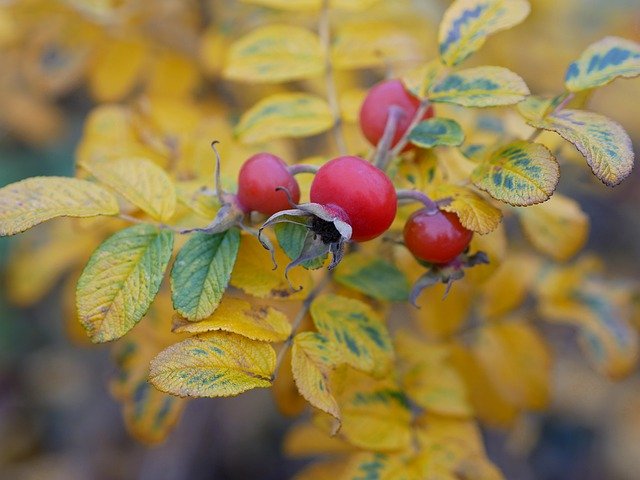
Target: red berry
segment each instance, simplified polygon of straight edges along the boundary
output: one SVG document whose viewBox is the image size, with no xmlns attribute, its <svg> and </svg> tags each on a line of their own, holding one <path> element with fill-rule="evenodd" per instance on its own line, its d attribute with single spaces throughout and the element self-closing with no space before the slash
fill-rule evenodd
<svg viewBox="0 0 640 480">
<path fill-rule="evenodd" d="M 408 128 L 420 104 L 420 100 L 408 93 L 401 81 L 396 79 L 381 82 L 372 87 L 369 91 L 360 110 L 360 125 L 364 135 L 373 146 L 377 145 L 383 135 L 387 122 L 390 106 L 395 105 L 399 107 L 406 113 L 399 118 L 394 138 L 391 145 L 395 146 L 404 135 Z M 433 108 L 429 108 L 423 119 L 427 119 L 433 116 Z"/>
<path fill-rule="evenodd" d="M 467 248 L 474 233 L 462 226 L 456 214 L 448 212 L 438 211 L 434 214 L 429 213 L 426 208 L 415 212 L 411 215 L 404 227 L 404 240 L 407 247 L 415 257 L 428 262 L 438 264 L 444 264 L 453 260 Z"/>
<path fill-rule="evenodd" d="M 280 158 L 268 153 L 259 153 L 249 158 L 243 165 L 239 173 L 237 198 L 242 207 L 246 212 L 255 211 L 269 215 L 291 207 L 284 191 L 276 191 L 276 187 L 285 187 L 289 192 L 293 201 L 297 203 L 300 198 L 300 190 L 297 182 L 289 171 L 285 162 Z"/>
<path fill-rule="evenodd" d="M 372 239 L 380 235 L 389 228 L 395 217 L 397 206 L 397 197 L 393 184 L 384 172 L 361 158 L 353 156 L 343 156 L 332 160 L 321 167 L 316 174 L 310 189 L 310 198 L 312 202 L 327 206 L 331 211 L 336 211 L 337 207 L 343 210 L 346 215 L 345 221 L 352 226 L 352 241 L 364 241 Z"/>
</svg>

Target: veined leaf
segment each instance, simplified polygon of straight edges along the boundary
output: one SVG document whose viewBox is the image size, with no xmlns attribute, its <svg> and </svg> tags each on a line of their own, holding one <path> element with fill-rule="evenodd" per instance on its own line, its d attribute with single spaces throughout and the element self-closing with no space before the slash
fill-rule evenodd
<svg viewBox="0 0 640 480">
<path fill-rule="evenodd" d="M 513 72 L 503 67 L 484 66 L 459 71 L 450 74 L 433 86 L 428 95 L 429 100 L 436 102 L 451 103 L 467 107 L 490 107 L 516 104 L 525 99 L 530 92 L 523 79 Z"/>
<path fill-rule="evenodd" d="M 237 256 L 240 243 L 240 235 L 236 227 L 224 232 L 213 235 L 202 233 L 195 233 L 182 248 L 176 259 L 171 272 L 171 283 L 174 308 L 182 315 L 190 320 L 201 320 L 211 315 L 218 306 L 229 283 L 231 275 Z"/>
<path fill-rule="evenodd" d="M 320 41 L 316 34 L 304 28 L 287 25 L 269 25 L 255 29 L 235 42 L 230 47 L 223 75 L 229 79 L 250 82 L 262 82 L 273 83 L 296 80 L 318 76 L 325 70 L 325 60 Z"/>
<path fill-rule="evenodd" d="M 235 132 L 243 143 L 248 144 L 260 143 L 280 138 L 297 137 L 306 137 L 318 134 L 330 129 L 334 122 L 333 114 L 327 102 L 321 98 L 313 95 L 301 93 L 285 93 L 270 96 L 260 101 L 242 116 Z"/>
<path fill-rule="evenodd" d="M 411 70 L 402 77 L 402 81 L 406 88 L 415 96 L 422 99 L 428 96 L 428 93 L 431 88 L 445 68 L 439 60 L 435 59 L 421 67 Z"/>
<path fill-rule="evenodd" d="M 211 316 L 200 321 L 194 322 L 180 317 L 174 320 L 173 331 L 177 333 L 204 333 L 220 330 L 238 334 L 256 340 L 268 342 L 275 342 L 287 340 L 291 332 L 291 326 L 286 315 L 273 307 L 255 307 L 247 301 L 227 296 L 223 298 L 222 302 Z"/>
<path fill-rule="evenodd" d="M 456 213 L 459 218 L 462 225 L 466 228 L 480 234 L 486 234 L 496 229 L 502 220 L 502 214 L 501 210 L 495 207 L 472 190 L 461 186 L 442 184 L 435 189 L 433 195 L 435 200 L 451 199 L 450 203 L 442 205 L 440 208 L 445 211 Z"/>
<path fill-rule="evenodd" d="M 577 60 L 570 65 L 565 76 L 565 84 L 568 90 L 575 91 L 590 89 L 604 85 L 619 77 L 632 78 L 640 75 L 640 44 L 618 37 L 607 37 L 590 45 Z"/>
<path fill-rule="evenodd" d="M 134 327 L 146 313 L 158 292 L 172 253 L 174 236 L 172 232 L 147 225 L 136 225 L 119 232 L 103 242 L 93 254 L 78 281 L 76 301 L 80 320 L 93 342 L 98 343 L 117 339 Z"/>
<path fill-rule="evenodd" d="M 291 260 L 296 260 L 302 251 L 306 237 L 312 234 L 306 226 L 292 223 L 281 223 L 275 225 L 274 230 L 280 246 Z M 312 259 L 302 263 L 301 266 L 308 269 L 316 269 L 320 268 L 324 265 L 327 255 Z"/>
<path fill-rule="evenodd" d="M 196 336 L 175 344 L 161 352 L 151 363 L 150 368 L 149 379 L 154 386 L 160 390 L 178 396 L 209 397 L 233 396 L 254 388 L 270 388 L 276 363 L 276 355 L 274 350 L 269 344 L 251 340 L 245 337 L 225 332 L 214 332 Z"/>
<path fill-rule="evenodd" d="M 464 141 L 464 133 L 458 123 L 454 120 L 443 118 L 433 118 L 421 122 L 410 132 L 409 139 L 411 143 L 423 148 L 432 148 L 438 146 L 460 146 Z"/>
<path fill-rule="evenodd" d="M 14 235 L 53 218 L 66 216 L 75 217 L 89 217 L 101 215 L 116 215 L 120 211 L 116 198 L 102 187 L 93 183 L 75 178 L 55 177 L 33 177 L 6 186 L 0 189 L 0 236 Z"/>
<path fill-rule="evenodd" d="M 397 454 L 388 454 L 372 452 L 361 452 L 351 457 L 347 465 L 339 478 L 351 480 L 365 479 L 370 480 L 418 480 L 419 476 L 405 460 L 404 456 Z"/>
<path fill-rule="evenodd" d="M 607 117 L 591 112 L 576 110 L 564 109 L 538 121 L 531 120 L 527 122 L 534 127 L 554 131 L 573 144 L 586 159 L 594 174 L 604 183 L 609 186 L 616 186 L 630 174 L 634 164 L 634 154 L 631 140 L 622 126 Z"/>
<path fill-rule="evenodd" d="M 332 347 L 339 353 L 346 363 L 362 371 L 382 375 L 390 368 L 393 357 L 393 351 L 388 331 L 379 316 L 366 304 L 360 301 L 330 294 L 318 297 L 312 304 L 310 311 L 315 325 L 319 332 L 328 339 Z"/>
<path fill-rule="evenodd" d="M 409 296 L 410 287 L 407 279 L 403 273 L 392 264 L 378 257 L 373 258 L 357 252 L 345 257 L 337 268 L 334 277 L 335 281 L 347 287 L 379 300 L 396 301 L 406 301 Z"/>
<path fill-rule="evenodd" d="M 106 161 L 83 162 L 81 166 L 87 170 L 102 183 L 110 187 L 129 201 L 159 221 L 168 221 L 173 215 L 176 205 L 176 190 L 172 181 L 164 170 L 151 161 L 140 157 L 122 158 Z"/>
<path fill-rule="evenodd" d="M 244 3 L 259 5 L 276 9 L 291 11 L 316 11 L 320 9 L 322 5 L 322 0 L 240 0 Z M 333 8 L 358 11 L 367 9 L 381 0 L 330 0 L 330 6 Z"/>
<path fill-rule="evenodd" d="M 516 141 L 501 148 L 495 152 L 472 172 L 471 180 L 477 187 L 489 193 L 492 197 L 515 206 L 527 206 L 543 202 L 549 199 L 556 188 L 560 175 L 558 163 L 552 153 L 544 145 L 525 141 Z"/>
<path fill-rule="evenodd" d="M 453 66 L 462 62 L 482 46 L 489 35 L 512 27 L 523 21 L 528 15 L 530 11 L 530 4 L 525 0 L 455 0 L 447 10 L 440 25 L 438 37 L 440 56 L 445 65 Z"/>
</svg>

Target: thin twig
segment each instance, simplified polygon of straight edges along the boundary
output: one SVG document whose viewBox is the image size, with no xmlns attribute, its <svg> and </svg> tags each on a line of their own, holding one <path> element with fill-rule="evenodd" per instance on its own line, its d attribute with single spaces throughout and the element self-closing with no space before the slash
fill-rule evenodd
<svg viewBox="0 0 640 480">
<path fill-rule="evenodd" d="M 412 120 L 409 126 L 403 136 L 398 142 L 395 146 L 390 152 L 391 158 L 398 156 L 406 146 L 409 142 L 409 136 L 412 130 L 420 123 L 430 107 L 430 103 L 428 99 L 423 99 Z"/>
<path fill-rule="evenodd" d="M 120 213 L 117 217 L 118 218 L 125 221 L 136 224 L 141 224 L 150 225 L 161 229 L 168 230 L 172 231 L 176 233 L 182 233 L 181 229 L 164 224 L 155 222 L 151 222 L 131 216 L 127 214 Z"/>
</svg>

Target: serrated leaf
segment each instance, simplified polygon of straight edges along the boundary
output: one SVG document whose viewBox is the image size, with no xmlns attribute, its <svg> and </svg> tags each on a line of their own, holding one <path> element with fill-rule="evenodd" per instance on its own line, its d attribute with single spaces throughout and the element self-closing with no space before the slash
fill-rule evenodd
<svg viewBox="0 0 640 480">
<path fill-rule="evenodd" d="M 76 294 L 76 301 L 79 319 L 93 342 L 98 343 L 114 340 L 121 337 L 137 324 L 146 313 L 158 292 L 172 253 L 174 237 L 172 231 L 160 230 L 150 225 L 137 225 L 116 233 L 100 245 L 91 257 L 78 282 Z"/>
<path fill-rule="evenodd" d="M 197 322 L 190 321 L 181 317 L 174 319 L 173 331 L 177 333 L 205 333 L 220 330 L 238 334 L 254 340 L 269 342 L 285 341 L 291 333 L 291 326 L 286 315 L 273 307 L 255 306 L 244 300 L 226 296 L 213 314 L 209 317 Z"/>
<path fill-rule="evenodd" d="M 60 177 L 33 177 L 6 186 L 0 189 L 0 236 L 14 235 L 41 223 L 54 218 L 67 216 L 72 217 L 89 217 L 101 215 L 116 215 L 119 211 L 119 206 L 115 197 L 99 185 L 80 179 Z"/>
<path fill-rule="evenodd" d="M 240 0 L 244 3 L 258 5 L 288 11 L 306 11 L 310 12 L 319 10 L 322 6 L 322 0 Z M 332 8 L 336 8 L 356 11 L 365 10 L 381 0 L 330 0 L 329 4 Z"/>
<path fill-rule="evenodd" d="M 310 404 L 340 420 L 340 414 L 339 407 L 329 385 L 329 373 L 340 361 L 340 355 L 332 346 L 326 337 L 316 332 L 302 332 L 295 336 L 292 351 L 292 369 L 295 382 L 300 393 Z"/>
<path fill-rule="evenodd" d="M 409 135 L 409 141 L 413 144 L 423 148 L 432 148 L 438 146 L 458 146 L 463 143 L 465 137 L 461 127 L 456 121 L 444 118 L 433 118 L 421 122 L 413 128 Z"/>
<path fill-rule="evenodd" d="M 174 309 L 183 316 L 190 320 L 201 320 L 211 315 L 218 306 L 229 283 L 231 275 L 237 256 L 240 243 L 240 233 L 235 227 L 225 232 L 213 235 L 202 233 L 195 233 L 180 250 L 174 263 L 171 273 L 171 286 Z"/>
<path fill-rule="evenodd" d="M 451 66 L 459 64 L 483 46 L 488 36 L 499 31 L 511 28 L 524 20 L 530 12 L 530 4 L 525 0 L 455 0 L 445 13 L 439 28 L 438 39 L 440 56 L 444 64 Z"/>
<path fill-rule="evenodd" d="M 136 157 L 103 161 L 84 162 L 80 164 L 102 183 L 110 187 L 129 201 L 156 219 L 163 222 L 168 221 L 173 215 L 176 205 L 176 189 L 171 179 L 164 170 L 148 159 Z"/>
<path fill-rule="evenodd" d="M 489 193 L 492 197 L 515 206 L 527 206 L 547 201 L 553 193 L 559 180 L 560 173 L 558 163 L 549 149 L 542 144 L 532 143 L 525 141 L 517 141 L 503 147 L 491 154 L 489 158 L 475 168 L 471 175 L 472 182 L 479 188 Z"/>
<path fill-rule="evenodd" d="M 565 75 L 565 85 L 569 91 L 575 92 L 598 87 L 606 84 L 620 77 L 629 78 L 640 76 L 640 44 L 632 41 L 617 37 L 607 37 L 590 45 L 577 60 L 570 64 Z"/>
<path fill-rule="evenodd" d="M 248 144 L 260 143 L 281 138 L 289 138 L 306 137 L 318 134 L 328 130 L 332 127 L 334 120 L 330 107 L 325 100 L 317 96 L 301 93 L 284 93 L 270 96 L 260 101 L 242 116 L 235 130 L 236 134 L 243 143 Z"/>
<path fill-rule="evenodd" d="M 450 203 L 440 205 L 441 210 L 455 213 L 464 227 L 477 233 L 484 235 L 496 229 L 501 222 L 502 218 L 502 214 L 501 210 L 495 207 L 472 190 L 460 186 L 445 184 L 441 184 L 434 190 L 433 195 L 435 200 L 451 199 Z"/>
<path fill-rule="evenodd" d="M 393 350 L 388 331 L 382 320 L 371 307 L 361 301 L 336 295 L 329 294 L 318 297 L 312 304 L 310 311 L 315 325 L 319 332 L 328 339 L 332 347 L 339 353 L 346 363 L 360 370 L 382 376 L 390 368 L 393 357 Z"/>
<path fill-rule="evenodd" d="M 450 103 L 467 107 L 488 107 L 510 105 L 515 104 L 525 99 L 530 92 L 523 79 L 508 69 L 502 67 L 484 66 L 463 70 L 450 74 L 433 86 L 429 92 L 428 97 L 430 101 L 437 102 Z"/>
<path fill-rule="evenodd" d="M 517 211 L 524 232 L 527 238 L 537 250 L 558 261 L 565 261 L 571 258 L 583 248 L 588 238 L 589 230 L 589 219 L 578 203 L 572 199 L 556 193 L 548 202 Z"/>
<path fill-rule="evenodd" d="M 339 283 L 378 300 L 395 301 L 405 301 L 409 298 L 410 286 L 407 278 L 399 269 L 392 264 L 378 257 L 372 258 L 364 254 L 356 252 L 345 257 L 335 271 L 334 280 Z"/>
<path fill-rule="evenodd" d="M 292 223 L 281 223 L 275 225 L 274 230 L 279 244 L 286 254 L 292 260 L 296 260 L 302 251 L 306 236 L 312 234 L 306 226 Z M 324 265 L 327 255 L 326 255 L 303 262 L 301 265 L 305 268 L 314 270 L 320 268 Z"/>
<path fill-rule="evenodd" d="M 149 381 L 160 390 L 177 396 L 208 397 L 220 397 L 233 396 L 254 388 L 270 388 L 276 363 L 276 355 L 274 350 L 269 344 L 252 340 L 245 337 L 225 332 L 215 332 L 195 336 L 167 348 L 154 358 L 150 366 Z"/>
<path fill-rule="evenodd" d="M 229 79 L 255 83 L 259 82 L 274 83 L 303 79 L 318 76 L 325 70 L 325 59 L 318 35 L 304 28 L 288 25 L 268 25 L 253 30 L 233 43 L 230 47 L 224 70 L 224 76 Z"/>
<path fill-rule="evenodd" d="M 538 121 L 531 120 L 527 123 L 534 127 L 554 131 L 573 144 L 586 159 L 594 174 L 604 183 L 609 186 L 616 186 L 630 174 L 634 163 L 634 154 L 631 140 L 622 126 L 610 119 L 602 115 L 587 111 L 564 109 Z"/>
</svg>

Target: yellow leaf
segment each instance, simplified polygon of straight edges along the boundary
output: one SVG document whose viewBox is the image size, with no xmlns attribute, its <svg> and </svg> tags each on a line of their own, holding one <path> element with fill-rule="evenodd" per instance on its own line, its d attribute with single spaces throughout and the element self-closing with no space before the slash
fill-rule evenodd
<svg viewBox="0 0 640 480">
<path fill-rule="evenodd" d="M 151 69 L 147 91 L 151 96 L 159 96 L 185 98 L 192 94 L 200 82 L 200 74 L 195 63 L 187 57 L 171 51 L 163 51 L 154 58 L 154 63 Z"/>
<path fill-rule="evenodd" d="M 215 216 L 219 208 L 219 203 L 216 196 L 205 190 L 206 186 L 199 180 L 191 181 L 180 181 L 176 183 L 176 193 L 178 203 L 183 204 L 203 219 L 212 220 Z"/>
<path fill-rule="evenodd" d="M 333 460 L 318 462 L 312 464 L 306 467 L 295 475 L 292 480 L 322 480 L 343 478 L 342 476 L 346 467 L 346 462 L 343 458 L 337 460 Z"/>
<path fill-rule="evenodd" d="M 491 233 L 484 235 L 474 235 L 470 245 L 470 251 L 474 252 L 481 251 L 488 255 L 489 263 L 475 266 L 467 271 L 465 276 L 472 284 L 477 285 L 488 279 L 505 258 L 507 249 L 507 238 L 504 226 L 501 224 Z"/>
<path fill-rule="evenodd" d="M 336 436 L 330 437 L 321 429 L 312 423 L 300 423 L 293 426 L 287 433 L 284 441 L 283 448 L 285 455 L 296 458 L 323 455 L 332 455 L 353 452 L 356 448 Z"/>
<path fill-rule="evenodd" d="M 536 249 L 558 261 L 565 261 L 569 259 L 582 249 L 588 239 L 589 229 L 589 220 L 576 201 L 557 193 L 549 201 L 543 204 L 517 210 L 525 235 Z"/>
<path fill-rule="evenodd" d="M 135 157 L 106 161 L 84 162 L 80 165 L 87 170 L 98 180 L 113 189 L 129 201 L 156 219 L 162 222 L 168 221 L 174 214 L 176 205 L 176 193 L 174 184 L 165 171 L 149 160 Z"/>
<path fill-rule="evenodd" d="M 115 197 L 103 188 L 93 183 L 79 179 L 60 177 L 33 177 L 6 186 L 0 189 L 0 236 L 5 236 L 17 234 L 43 222 L 58 217 L 89 217 L 101 215 L 115 215 L 120 211 Z"/>
<path fill-rule="evenodd" d="M 480 430 L 474 420 L 454 418 L 430 413 L 425 413 L 418 418 L 416 423 L 417 427 L 416 432 L 422 448 L 426 451 L 455 442 L 465 447 L 464 455 L 484 454 L 483 440 Z M 462 459 L 459 458 L 452 458 L 454 465 Z"/>
<path fill-rule="evenodd" d="M 368 91 L 361 89 L 351 89 L 342 93 L 340 97 L 340 108 L 343 120 L 346 122 L 355 123 L 359 122 L 359 116 L 361 107 Z"/>
<path fill-rule="evenodd" d="M 243 143 L 248 144 L 258 143 L 280 138 L 297 137 L 306 137 L 318 134 L 330 129 L 334 122 L 333 115 L 329 106 L 325 100 L 317 96 L 301 93 L 285 93 L 270 96 L 260 101 L 242 116 L 235 132 Z"/>
<path fill-rule="evenodd" d="M 358 480 L 362 479 L 373 480 L 421 480 L 416 471 L 412 471 L 411 467 L 407 465 L 403 456 L 399 455 L 368 452 L 361 452 L 351 457 L 347 466 L 341 477 L 343 480 Z"/>
<path fill-rule="evenodd" d="M 322 0 L 240 0 L 245 3 L 264 6 L 287 11 L 295 11 L 310 12 L 319 10 L 322 5 Z M 357 11 L 367 9 L 381 0 L 330 0 L 330 7 Z"/>
<path fill-rule="evenodd" d="M 295 383 L 291 366 L 291 349 L 287 349 L 282 361 L 282 365 L 279 370 L 274 381 L 271 391 L 279 412 L 288 417 L 298 417 L 307 409 L 308 405 L 307 401 L 300 394 Z"/>
<path fill-rule="evenodd" d="M 229 79 L 255 83 L 260 82 L 275 83 L 302 79 L 320 75 L 325 69 L 325 60 L 320 41 L 316 34 L 302 27 L 283 25 L 269 25 L 255 29 L 232 44 L 229 51 L 224 72 L 224 76 Z"/>
<path fill-rule="evenodd" d="M 502 214 L 501 210 L 497 208 L 470 189 L 460 186 L 443 184 L 436 188 L 433 195 L 435 200 L 439 200 L 451 198 L 451 202 L 441 207 L 441 209 L 450 212 L 456 213 L 459 218 L 462 225 L 466 228 L 480 234 L 486 234 L 496 229 L 502 220 Z"/>
<path fill-rule="evenodd" d="M 331 294 L 318 297 L 312 304 L 310 311 L 316 327 L 320 333 L 326 337 L 332 349 L 336 351 L 344 362 L 360 370 L 378 375 L 383 375 L 390 369 L 393 358 L 393 350 L 389 334 L 383 321 L 370 306 L 361 301 Z"/>
<path fill-rule="evenodd" d="M 269 388 L 271 384 L 276 362 L 276 353 L 270 345 L 227 332 L 215 332 L 195 336 L 167 348 L 154 358 L 150 366 L 149 380 L 159 390 L 179 396 L 208 397 L 216 397 L 233 396 L 254 388 Z"/>
<path fill-rule="evenodd" d="M 472 299 L 472 290 L 464 279 L 455 283 L 445 298 L 446 285 L 438 284 L 424 290 L 420 297 L 419 309 L 412 309 L 412 314 L 423 333 L 429 338 L 434 340 L 445 339 L 456 333 L 467 320 L 470 314 Z"/>
<path fill-rule="evenodd" d="M 174 320 L 173 331 L 177 333 L 203 333 L 220 330 L 235 333 L 256 340 L 271 342 L 285 341 L 291 333 L 291 326 L 286 315 L 272 307 L 253 305 L 247 301 L 231 297 L 226 295 L 220 304 L 212 315 L 195 323 L 177 315 Z"/>
</svg>

